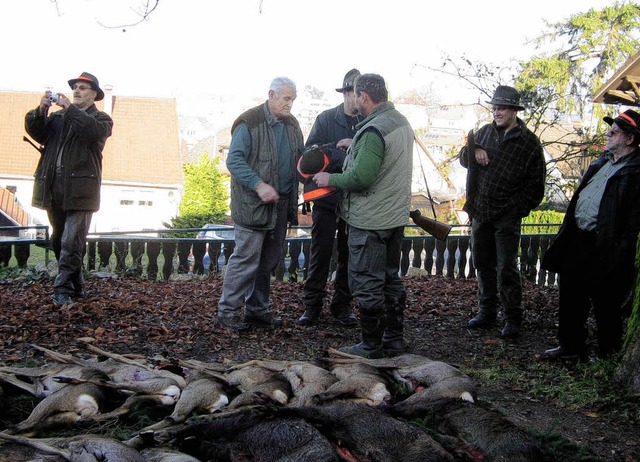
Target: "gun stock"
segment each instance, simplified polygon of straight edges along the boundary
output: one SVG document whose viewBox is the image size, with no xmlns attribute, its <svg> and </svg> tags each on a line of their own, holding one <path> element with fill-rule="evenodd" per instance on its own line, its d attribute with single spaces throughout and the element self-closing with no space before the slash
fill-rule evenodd
<svg viewBox="0 0 640 462">
<path fill-rule="evenodd" d="M 445 241 L 453 226 L 427 217 L 423 216 L 419 210 L 410 211 L 410 217 L 417 226 L 441 241 Z"/>
</svg>

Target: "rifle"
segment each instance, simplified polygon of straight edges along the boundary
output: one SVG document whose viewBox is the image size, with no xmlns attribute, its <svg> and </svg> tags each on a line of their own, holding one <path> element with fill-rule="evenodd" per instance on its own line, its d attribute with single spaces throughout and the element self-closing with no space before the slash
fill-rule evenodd
<svg viewBox="0 0 640 462">
<path fill-rule="evenodd" d="M 23 141 L 27 142 L 30 144 L 37 150 L 42 154 L 44 153 L 44 147 L 42 146 L 38 146 L 25 136 L 23 136 Z"/>
<path fill-rule="evenodd" d="M 415 224 L 425 231 L 441 241 L 445 241 L 453 226 L 424 216 L 421 214 L 420 210 L 414 210 L 408 214 Z"/>
</svg>

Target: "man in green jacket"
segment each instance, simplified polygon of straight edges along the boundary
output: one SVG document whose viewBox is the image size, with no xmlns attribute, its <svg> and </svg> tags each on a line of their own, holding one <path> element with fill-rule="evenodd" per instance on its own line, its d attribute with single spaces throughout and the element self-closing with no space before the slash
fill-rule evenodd
<svg viewBox="0 0 640 462">
<path fill-rule="evenodd" d="M 109 115 L 97 109 L 95 103 L 105 98 L 97 78 L 84 71 L 79 77 L 67 81 L 73 92 L 73 102 L 64 94 L 45 93 L 41 98 L 39 106 L 26 114 L 25 127 L 28 134 L 43 147 L 35 174 L 32 206 L 46 210 L 52 229 L 51 244 L 58 262 L 58 274 L 55 280 L 53 300 L 56 305 L 73 304 L 73 298 L 84 295 L 82 268 L 83 254 L 93 212 L 99 210 L 102 167 L 102 153 L 107 138 L 111 136 L 113 121 Z M 48 114 L 53 102 L 64 109 Z"/>
<path fill-rule="evenodd" d="M 365 119 L 357 126 L 358 130 L 347 153 L 343 173 L 331 174 L 324 172 L 314 175 L 314 180 L 320 187 L 331 186 L 343 190 L 337 211 L 348 225 L 349 265 L 349 287 L 359 303 L 362 341 L 356 345 L 340 348 L 345 352 L 371 358 L 400 354 L 405 350 L 403 335 L 403 315 L 405 306 L 406 292 L 399 274 L 404 227 L 409 218 L 414 131 L 405 117 L 399 113 L 388 99 L 388 92 L 383 78 L 376 74 L 362 74 L 355 82 L 356 107 Z"/>
</svg>

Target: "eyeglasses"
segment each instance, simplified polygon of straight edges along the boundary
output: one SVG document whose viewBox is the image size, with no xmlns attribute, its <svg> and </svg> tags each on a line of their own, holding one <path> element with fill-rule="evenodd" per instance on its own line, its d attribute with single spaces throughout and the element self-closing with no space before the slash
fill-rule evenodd
<svg viewBox="0 0 640 462">
<path fill-rule="evenodd" d="M 93 89 L 94 88 L 90 85 L 76 84 L 72 86 L 72 90 L 77 90 L 84 91 L 89 89 Z"/>
</svg>

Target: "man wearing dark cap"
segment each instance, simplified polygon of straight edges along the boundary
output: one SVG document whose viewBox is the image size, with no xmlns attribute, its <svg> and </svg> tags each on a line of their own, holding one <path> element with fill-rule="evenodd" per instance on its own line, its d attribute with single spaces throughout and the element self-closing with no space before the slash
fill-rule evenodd
<svg viewBox="0 0 640 462">
<path fill-rule="evenodd" d="M 587 320 L 592 305 L 597 327 L 598 354 L 605 359 L 620 350 L 622 341 L 624 306 L 631 296 L 635 277 L 634 263 L 637 238 L 640 229 L 640 114 L 630 109 L 614 118 L 605 116 L 604 120 L 610 127 L 606 133 L 607 139 L 605 152 L 590 165 L 570 202 L 561 227 L 555 240 L 543 257 L 542 268 L 559 274 L 559 347 L 545 351 L 538 358 L 545 360 L 571 359 L 584 360 L 588 358 L 587 343 L 588 337 Z"/>
<path fill-rule="evenodd" d="M 71 304 L 74 298 L 84 295 L 82 268 L 83 254 L 92 216 L 99 208 L 102 167 L 102 152 L 106 141 L 112 132 L 113 121 L 109 115 L 97 109 L 95 102 L 104 99 L 97 77 L 84 71 L 80 76 L 67 81 L 73 93 L 73 103 L 65 94 L 53 94 L 48 91 L 42 96 L 39 106 L 26 114 L 25 123 L 26 131 L 34 140 L 42 145 L 41 156 L 35 174 L 32 205 L 46 210 L 52 229 L 51 244 L 58 262 L 58 274 L 54 283 L 53 302 L 58 305 Z M 54 102 L 63 109 L 49 114 L 49 110 Z"/>
<path fill-rule="evenodd" d="M 335 190 L 331 194 L 315 199 L 312 212 L 313 221 L 308 274 L 303 290 L 303 300 L 305 311 L 297 322 L 302 325 L 311 325 L 316 323 L 322 310 L 324 300 L 327 294 L 326 288 L 335 239 L 337 246 L 337 262 L 334 292 L 329 308 L 334 318 L 341 324 L 347 326 L 357 326 L 357 320 L 351 312 L 352 297 L 348 285 L 348 248 L 344 221 L 337 216 L 336 209 L 339 193 Z M 318 115 L 306 142 L 306 147 L 331 143 L 327 150 L 330 157 L 328 165 L 323 171 L 330 173 L 341 173 L 347 150 L 356 131 L 356 125 L 363 120 L 355 106 L 354 79 L 361 74 L 357 69 L 351 69 L 344 77 L 342 87 L 336 89 L 343 97 L 343 102 L 335 108 L 329 109 Z M 315 188 L 315 183 L 309 178 L 305 184 L 305 192 L 308 186 Z"/>
<path fill-rule="evenodd" d="M 479 313 L 467 323 L 469 328 L 491 327 L 495 323 L 500 302 L 503 306 L 505 323 L 501 333 L 502 339 L 512 339 L 519 336 L 523 317 L 521 280 L 517 260 L 522 218 L 528 215 L 532 209 L 539 205 L 544 195 L 546 169 L 542 146 L 537 138 L 517 116 L 517 112 L 525 109 L 520 103 L 520 94 L 514 87 L 498 86 L 495 91 L 492 100 L 487 102 L 492 105 L 493 122 L 480 128 L 475 135 L 475 152 L 467 152 L 469 146 L 464 147 L 460 154 L 460 162 L 467 170 L 467 195 L 464 209 L 469 215 L 471 222 L 471 245 L 473 262 L 477 272 Z"/>
</svg>

